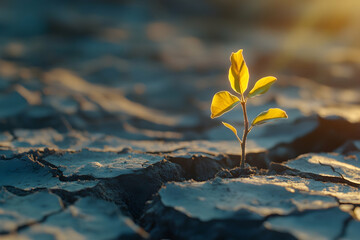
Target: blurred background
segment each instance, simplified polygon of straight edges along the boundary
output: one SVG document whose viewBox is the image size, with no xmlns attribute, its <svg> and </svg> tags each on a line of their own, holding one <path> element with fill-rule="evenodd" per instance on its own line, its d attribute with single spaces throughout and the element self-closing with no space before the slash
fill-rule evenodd
<svg viewBox="0 0 360 240">
<path fill-rule="evenodd" d="M 250 89 L 258 78 L 269 75 L 279 77 L 276 86 L 265 96 L 254 99 L 250 108 L 250 117 L 254 117 L 269 106 L 278 106 L 287 110 L 290 117 L 287 124 L 297 123 L 300 119 L 307 119 L 315 114 L 320 116 L 339 115 L 351 122 L 360 122 L 360 13 L 360 0 L 306 0 L 302 1 L 288 0 L 246 1 L 224 0 L 174 0 L 134 1 L 34 0 L 0 0 L 0 127 L 3 141 L 33 136 L 52 136 L 52 141 L 56 141 L 57 134 L 70 133 L 88 138 L 95 136 L 115 136 L 122 139 L 151 140 L 236 139 L 220 126 L 220 120 L 211 120 L 209 116 L 212 96 L 219 90 L 231 90 L 227 77 L 230 53 L 242 48 L 250 73 Z M 241 121 L 241 111 L 224 116 L 229 123 Z"/>
</svg>

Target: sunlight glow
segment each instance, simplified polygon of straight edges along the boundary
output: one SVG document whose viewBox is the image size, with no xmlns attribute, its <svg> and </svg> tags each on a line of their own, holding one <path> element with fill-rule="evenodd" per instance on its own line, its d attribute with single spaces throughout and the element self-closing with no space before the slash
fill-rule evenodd
<svg viewBox="0 0 360 240">
<path fill-rule="evenodd" d="M 360 17 L 359 13 L 360 7 L 360 1 L 354 0 L 346 0 L 342 1 L 330 0 L 328 1 L 310 1 L 300 10 L 301 14 L 291 31 L 287 33 L 282 45 L 281 53 L 274 60 L 270 69 L 284 69 L 289 61 L 293 56 L 302 57 L 310 60 L 315 59 L 323 62 L 335 49 L 339 50 L 339 46 L 343 46 L 342 52 L 348 48 L 359 49 L 360 37 Z M 356 58 L 359 59 L 359 52 Z"/>
</svg>

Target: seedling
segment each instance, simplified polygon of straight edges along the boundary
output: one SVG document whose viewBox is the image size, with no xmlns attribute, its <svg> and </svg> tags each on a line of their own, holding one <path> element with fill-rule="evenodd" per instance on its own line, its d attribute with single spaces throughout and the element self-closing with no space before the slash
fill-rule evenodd
<svg viewBox="0 0 360 240">
<path fill-rule="evenodd" d="M 247 136 L 254 126 L 257 126 L 266 123 L 271 120 L 283 118 L 289 118 L 284 110 L 277 108 L 271 108 L 261 113 L 252 121 L 251 126 L 249 124 L 246 107 L 247 99 L 266 93 L 277 78 L 272 76 L 269 76 L 262 78 L 256 82 L 252 90 L 246 95 L 244 94 L 247 89 L 249 80 L 249 71 L 243 56 L 243 50 L 241 49 L 235 53 L 232 53 L 230 57 L 231 65 L 229 71 L 228 77 L 232 88 L 240 97 L 235 96 L 227 91 L 221 91 L 216 93 L 213 98 L 211 106 L 211 118 L 216 118 L 231 110 L 240 103 L 243 111 L 244 121 L 243 137 L 240 139 L 237 133 L 237 129 L 228 123 L 222 122 L 224 126 L 231 130 L 237 138 L 241 146 L 242 153 L 241 155 L 240 168 L 244 169 L 246 158 L 246 152 L 245 152 Z"/>
</svg>

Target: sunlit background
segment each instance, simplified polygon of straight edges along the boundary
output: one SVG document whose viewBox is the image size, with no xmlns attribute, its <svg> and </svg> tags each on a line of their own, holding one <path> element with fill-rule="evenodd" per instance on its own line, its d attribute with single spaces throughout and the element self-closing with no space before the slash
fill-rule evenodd
<svg viewBox="0 0 360 240">
<path fill-rule="evenodd" d="M 254 100 L 255 114 L 261 110 L 261 105 L 269 102 L 289 110 L 290 122 L 314 114 L 323 115 L 339 113 L 351 122 L 360 121 L 360 98 L 357 90 L 360 86 L 360 0 L 315 0 L 297 1 L 293 0 L 241 1 L 230 0 L 118 1 L 94 1 L 0 0 L 0 108 L 1 130 L 11 132 L 20 129 L 36 129 L 51 128 L 58 132 L 79 131 L 112 135 L 127 139 L 165 139 L 178 140 L 224 138 L 234 138 L 229 134 L 222 138 L 217 131 L 212 132 L 220 122 L 209 120 L 209 109 L 212 95 L 219 90 L 230 90 L 227 75 L 230 53 L 242 48 L 250 71 L 251 87 L 259 77 L 270 75 L 278 76 L 278 85 L 262 100 Z M 240 119 L 240 115 L 229 115 L 230 121 Z"/>
</svg>

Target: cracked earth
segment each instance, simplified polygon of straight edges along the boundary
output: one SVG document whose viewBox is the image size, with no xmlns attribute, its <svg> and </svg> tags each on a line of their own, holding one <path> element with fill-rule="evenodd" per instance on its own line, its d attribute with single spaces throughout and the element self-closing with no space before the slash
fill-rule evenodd
<svg viewBox="0 0 360 240">
<path fill-rule="evenodd" d="M 238 47 L 237 36 L 233 39 L 229 37 L 232 25 L 227 25 L 214 33 L 203 23 L 193 24 L 176 18 L 181 10 L 187 9 L 182 1 L 175 1 L 179 9 L 164 4 L 170 15 L 154 16 L 162 8 L 157 4 L 133 2 L 124 4 L 92 2 L 86 7 L 79 2 L 66 1 L 63 5 L 44 3 L 49 11 L 45 15 L 39 6 L 30 4 L 24 0 L 15 0 L 2 5 L 0 22 L 4 29 L 1 36 L 0 85 L 0 239 L 57 239 L 215 239 L 358 239 L 360 232 L 360 84 L 353 84 L 352 79 L 359 79 L 358 62 L 347 59 L 340 63 L 353 70 L 350 79 L 342 78 L 337 83 L 320 81 L 330 75 L 324 67 L 327 63 L 315 58 L 319 53 L 315 51 L 306 58 L 289 60 L 289 70 L 280 74 L 278 81 L 266 95 L 248 103 L 249 118 L 253 119 L 259 112 L 271 107 L 281 107 L 287 111 L 289 119 L 253 129 L 247 143 L 247 171 L 239 171 L 240 147 L 233 135 L 222 126 L 219 120 L 209 119 L 211 95 L 227 86 L 225 70 L 228 66 L 228 51 Z M 280 48 L 279 43 L 257 41 L 259 51 L 248 51 L 254 54 L 248 65 L 259 69 L 266 59 Z M 313 65 L 319 71 L 315 80 L 302 75 L 295 66 L 300 63 Z M 242 118 L 238 109 L 220 119 L 233 123 Z M 214 13 L 205 1 L 198 1 L 193 11 L 198 8 L 210 15 Z M 27 18 L 27 24 L 14 21 L 6 11 Z M 258 37 L 259 33 L 245 29 L 250 42 Z M 272 40 L 274 34 L 261 32 Z M 25 8 L 29 8 L 34 14 L 26 14 Z M 187 12 L 189 19 L 194 18 L 193 13 Z M 153 30 L 159 35 L 150 35 Z"/>
</svg>

